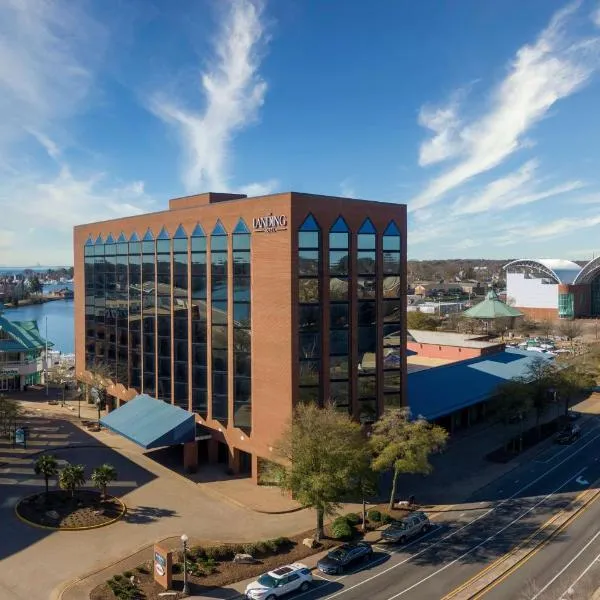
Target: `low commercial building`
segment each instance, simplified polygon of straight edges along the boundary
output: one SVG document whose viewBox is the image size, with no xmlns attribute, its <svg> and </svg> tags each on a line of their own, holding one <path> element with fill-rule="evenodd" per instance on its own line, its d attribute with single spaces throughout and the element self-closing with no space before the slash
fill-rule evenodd
<svg viewBox="0 0 600 600">
<path fill-rule="evenodd" d="M 406 209 L 403 205 L 289 192 L 252 198 L 239 194 L 204 194 L 171 200 L 166 211 L 75 227 L 75 346 L 77 379 L 91 383 L 93 371 L 101 366 L 111 376 L 108 391 L 115 408 L 136 397 L 123 420 L 109 414 L 105 423 L 148 448 L 165 441 L 184 444 L 185 466 L 194 469 L 200 459 L 224 463 L 236 472 L 258 477 L 260 461 L 272 459 L 272 445 L 282 434 L 297 402 L 332 402 L 362 423 L 373 422 L 386 406 L 405 406 L 406 366 Z M 162 410 L 152 421 L 152 439 L 140 430 L 140 418 L 157 405 L 156 398 L 180 410 Z M 198 426 L 195 438 L 190 423 Z"/>
<path fill-rule="evenodd" d="M 420 357 L 439 359 L 450 362 L 463 360 L 501 352 L 505 349 L 505 344 L 498 342 L 490 342 L 485 335 L 462 334 L 453 332 L 431 331 L 409 329 L 407 335 L 407 348 Z"/>
<path fill-rule="evenodd" d="M 12 321 L 7 318 L 0 304 L 0 393 L 14 391 L 23 391 L 26 386 L 43 383 L 45 370 L 44 357 L 47 341 L 41 337 L 36 321 Z M 48 347 L 53 345 L 49 342 Z"/>
</svg>

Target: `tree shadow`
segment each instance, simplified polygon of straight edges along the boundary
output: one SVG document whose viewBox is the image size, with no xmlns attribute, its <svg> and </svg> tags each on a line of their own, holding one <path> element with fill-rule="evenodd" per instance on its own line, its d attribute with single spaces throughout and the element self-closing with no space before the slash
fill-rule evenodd
<svg viewBox="0 0 600 600">
<path fill-rule="evenodd" d="M 135 524 L 147 524 L 152 523 L 164 518 L 170 518 L 178 516 L 177 512 L 173 510 L 156 507 L 146 506 L 138 506 L 136 507 L 128 507 L 126 512 L 122 519 L 124 522 Z"/>
</svg>

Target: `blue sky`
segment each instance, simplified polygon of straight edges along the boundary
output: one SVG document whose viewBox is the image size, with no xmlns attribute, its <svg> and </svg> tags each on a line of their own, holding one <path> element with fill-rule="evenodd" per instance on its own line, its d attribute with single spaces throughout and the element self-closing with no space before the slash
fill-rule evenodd
<svg viewBox="0 0 600 600">
<path fill-rule="evenodd" d="M 569 3 L 552 0 L 417 2 L 410 0 L 255 0 L 78 0 L 0 0 L 0 264 L 72 264 L 72 225 L 165 208 L 168 198 L 205 191 L 238 191 L 255 194 L 292 190 L 405 203 L 409 209 L 409 258 L 480 258 L 543 257 L 586 259 L 600 252 L 600 7 L 598 0 Z"/>
</svg>

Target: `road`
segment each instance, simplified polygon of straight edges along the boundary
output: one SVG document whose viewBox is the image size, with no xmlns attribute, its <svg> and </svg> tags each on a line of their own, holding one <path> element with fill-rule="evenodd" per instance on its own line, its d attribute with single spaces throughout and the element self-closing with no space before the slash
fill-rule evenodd
<svg viewBox="0 0 600 600">
<path fill-rule="evenodd" d="M 403 547 L 391 548 L 377 545 L 373 562 L 354 573 L 339 577 L 316 575 L 313 590 L 293 597 L 308 600 L 339 598 L 345 600 L 388 600 L 422 598 L 472 598 L 485 596 L 495 600 L 513 599 L 548 600 L 590 598 L 590 591 L 600 584 L 600 537 L 598 525 L 600 521 L 600 499 L 589 505 L 540 549 L 534 551 L 541 538 L 527 541 L 545 524 L 565 510 L 571 510 L 577 497 L 600 480 L 600 419 L 594 415 L 582 423 L 583 437 L 571 446 L 553 446 L 541 453 L 536 460 L 515 469 L 478 492 L 469 503 L 437 516 L 435 528 L 423 537 Z M 514 572 L 476 596 L 471 593 L 471 585 L 464 586 L 484 569 L 520 544 L 531 555 Z M 571 587 L 573 594 L 565 595 Z"/>
</svg>

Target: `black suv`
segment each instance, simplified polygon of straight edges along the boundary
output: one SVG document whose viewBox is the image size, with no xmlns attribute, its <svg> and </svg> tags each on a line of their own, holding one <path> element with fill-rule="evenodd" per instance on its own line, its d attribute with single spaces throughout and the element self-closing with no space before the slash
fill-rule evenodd
<svg viewBox="0 0 600 600">
<path fill-rule="evenodd" d="M 555 442 L 561 444 L 570 444 L 580 438 L 581 434 L 581 428 L 577 425 L 568 426 L 559 433 L 555 439 Z"/>
</svg>

